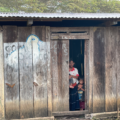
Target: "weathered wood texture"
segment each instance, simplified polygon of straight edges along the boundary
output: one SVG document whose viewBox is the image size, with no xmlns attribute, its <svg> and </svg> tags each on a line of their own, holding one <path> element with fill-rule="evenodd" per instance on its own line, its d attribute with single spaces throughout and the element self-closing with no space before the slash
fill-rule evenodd
<svg viewBox="0 0 120 120">
<path fill-rule="evenodd" d="M 85 110 L 89 110 L 89 40 L 85 40 L 84 43 L 84 77 L 85 91 Z"/>
<path fill-rule="evenodd" d="M 28 37 L 31 33 L 31 28 L 29 27 L 19 27 L 18 30 L 19 49 L 19 67 L 20 83 L 20 118 L 29 118 L 33 117 L 33 76 L 32 59 L 32 44 L 31 39 L 33 39 Z"/>
<path fill-rule="evenodd" d="M 77 33 L 79 34 L 74 33 L 76 34 L 72 33 L 70 34 L 62 34 L 64 35 L 61 34 L 57 35 L 53 34 L 51 35 L 51 39 L 55 40 L 54 39 L 64 40 L 75 39 L 75 40 L 80 39 L 89 39 L 89 35 L 86 33 Z"/>
<path fill-rule="evenodd" d="M 42 26 L 28 27 L 5 26 L 4 26 L 3 36 L 4 46 L 4 79 L 3 76 L 3 67 L 0 68 L 1 71 L 0 76 L 0 85 L 3 86 L 3 82 L 5 79 L 5 114 L 6 118 L 10 119 L 19 118 L 44 117 L 49 116 L 54 112 L 65 111 L 69 111 L 69 68 L 69 40 L 50 40 L 50 33 L 55 34 L 57 32 L 64 32 L 72 34 L 78 34 L 75 32 L 86 34 L 85 31 L 89 32 L 89 28 L 51 28 Z M 88 108 L 90 113 L 97 112 L 101 112 L 116 111 L 118 106 L 120 108 L 120 86 L 120 57 L 120 28 L 116 27 L 106 27 L 96 28 L 90 27 L 89 42 L 86 41 L 85 46 L 85 69 L 86 77 L 85 75 L 86 85 L 86 97 L 87 101 L 86 108 Z M 0 88 L 1 93 L 0 94 L 1 97 L 4 89 Z M 0 59 L 0 64 L 3 65 L 2 57 Z M 33 85 L 33 82 L 37 82 L 38 86 Z M 2 41 L 0 40 L 0 45 L 2 45 Z M 2 56 L 2 51 L 1 49 L 0 54 Z M 0 32 L 0 39 L 2 38 Z M 4 103 L 3 98 L 2 101 Z"/>
<path fill-rule="evenodd" d="M 49 44 L 47 45 L 49 45 L 47 49 L 48 53 L 48 64 L 47 77 L 47 83 L 48 95 L 48 99 L 47 97 L 48 101 L 48 116 L 52 116 L 52 86 L 51 73 L 51 61 L 50 63 L 51 57 L 50 46 L 50 27 L 46 27 L 46 42 L 48 42 Z M 48 50 L 48 48 L 49 48 L 49 49 Z"/>
<path fill-rule="evenodd" d="M 90 35 L 91 33 L 92 37 L 90 37 L 90 43 L 89 48 L 90 46 L 89 63 L 90 63 L 89 68 L 89 73 L 90 71 L 89 78 L 89 108 L 90 112 L 104 112 L 117 111 L 117 109 L 120 105 L 120 99 L 119 90 L 120 78 L 119 74 L 120 70 L 120 64 L 119 66 L 120 60 L 119 58 L 120 54 L 119 46 L 120 42 L 120 38 L 119 34 L 120 30 L 119 31 L 118 27 L 105 27 L 107 28 L 102 27 L 100 28 L 91 28 Z"/>
<path fill-rule="evenodd" d="M 4 54 L 3 49 L 4 51 L 3 44 L 3 32 L 1 30 L 1 26 L 0 29 L 0 87 L 1 85 L 0 90 L 0 104 L 1 102 L 0 107 L 0 119 L 3 119 L 5 117 L 5 113 L 4 100 L 4 57 L 3 52 Z"/>
<path fill-rule="evenodd" d="M 13 26 L 9 27 L 6 26 L 2 28 L 5 30 L 3 31 L 4 47 L 4 66 L 5 82 L 5 117 L 9 119 L 11 118 L 15 119 L 13 118 L 19 118 L 19 87 L 18 70 L 18 43 L 16 43 L 17 39 L 17 27 Z M 14 43 L 8 43 L 12 41 Z"/>
<path fill-rule="evenodd" d="M 118 57 L 120 54 L 116 54 L 119 53 L 118 49 L 117 45 L 118 47 L 118 31 L 117 27 L 111 27 L 109 28 L 105 28 L 106 41 L 104 42 L 106 43 L 105 46 L 106 51 L 105 56 L 105 72 L 106 70 L 105 74 L 106 78 L 105 89 L 105 111 L 108 112 L 113 111 L 117 111 L 117 90 L 116 92 L 117 85 L 117 81 L 118 81 L 120 80 L 116 77 L 119 76 L 119 73 L 117 73 L 117 68 L 119 69 L 120 65 L 119 67 L 119 63 L 117 67 L 117 59 L 119 62 L 119 57 Z"/>
<path fill-rule="evenodd" d="M 35 81 L 38 85 L 39 86 L 34 86 L 34 111 L 35 117 L 40 117 L 38 116 L 45 117 L 49 114 L 47 113 L 48 109 L 47 96 L 48 96 L 47 91 L 47 79 L 49 72 L 48 74 L 49 70 L 48 72 L 49 67 L 48 62 L 50 62 L 50 58 L 48 56 L 50 49 L 50 42 L 45 42 L 46 40 L 46 27 L 33 27 L 32 29 L 32 33 L 35 35 L 39 36 L 39 38 L 43 41 L 37 40 L 33 41 L 33 67 L 34 83 Z M 39 41 L 39 45 L 38 47 L 38 43 Z"/>
<path fill-rule="evenodd" d="M 117 107 L 119 107 L 120 108 L 120 27 L 118 27 L 118 33 L 117 31 L 118 35 L 117 42 L 117 48 L 116 46 L 117 51 L 117 55 L 116 53 L 117 59 Z M 119 109 L 119 110 L 120 110 L 120 109 Z"/>
<path fill-rule="evenodd" d="M 57 41 L 51 41 L 51 45 L 50 43 L 51 47 L 50 45 L 51 49 L 51 72 L 52 86 L 52 102 L 53 108 L 52 106 L 53 110 L 54 111 L 59 111 L 57 110 L 58 108 L 58 71 L 57 60 L 58 62 L 57 53 Z"/>
<path fill-rule="evenodd" d="M 69 72 L 68 67 L 69 69 L 69 41 L 67 41 L 63 40 L 62 43 L 62 65 L 61 63 L 62 69 L 62 111 L 68 111 L 69 109 L 69 101 L 68 103 L 69 99 L 69 93 L 68 95 L 69 91 L 69 85 L 68 87 L 69 79 L 69 75 L 68 77 Z"/>
<path fill-rule="evenodd" d="M 92 26 L 90 29 L 90 33 L 89 46 L 89 94 L 88 92 L 89 96 L 89 113 L 92 113 L 93 111 L 93 83 L 94 71 L 93 66 L 94 68 L 94 60 L 93 62 L 94 55 L 94 51 L 93 47 L 94 37 L 93 38 L 94 33 L 94 29 Z"/>
<path fill-rule="evenodd" d="M 53 111 L 68 111 L 69 109 L 69 94 L 68 96 L 69 90 L 69 85 L 68 87 L 69 80 L 68 82 L 69 78 L 68 79 L 69 75 L 68 65 L 69 61 L 69 41 L 68 41 L 62 40 L 64 41 L 51 41 L 51 72 L 52 80 L 53 90 L 52 92 L 53 96 L 52 101 L 53 99 Z"/>
<path fill-rule="evenodd" d="M 89 111 L 87 110 L 83 110 L 85 111 L 67 111 L 57 112 L 53 112 L 52 115 L 58 117 L 56 116 L 61 116 L 59 117 L 64 116 L 70 115 L 69 116 L 79 115 L 88 114 Z"/>
<path fill-rule="evenodd" d="M 94 49 L 94 72 L 93 87 L 93 112 L 104 112 L 105 108 L 105 43 L 104 28 L 97 28 L 95 32 L 94 33 L 94 45 L 93 43 L 94 47 L 93 45 Z"/>
<path fill-rule="evenodd" d="M 88 32 L 89 31 L 89 27 L 51 27 L 51 32 L 55 33 L 58 32 L 64 32 L 68 33 L 75 32 L 86 32 L 87 31 Z"/>
</svg>

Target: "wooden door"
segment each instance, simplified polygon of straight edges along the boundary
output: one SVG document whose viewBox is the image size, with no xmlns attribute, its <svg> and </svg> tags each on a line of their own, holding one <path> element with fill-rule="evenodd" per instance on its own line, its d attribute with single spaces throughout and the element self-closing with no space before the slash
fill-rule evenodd
<svg viewBox="0 0 120 120">
<path fill-rule="evenodd" d="M 51 73 L 53 89 L 52 88 L 53 99 L 52 97 L 53 103 L 53 112 L 60 111 L 69 111 L 69 93 L 68 95 L 69 91 L 69 40 L 54 40 L 56 41 L 51 41 Z"/>
</svg>

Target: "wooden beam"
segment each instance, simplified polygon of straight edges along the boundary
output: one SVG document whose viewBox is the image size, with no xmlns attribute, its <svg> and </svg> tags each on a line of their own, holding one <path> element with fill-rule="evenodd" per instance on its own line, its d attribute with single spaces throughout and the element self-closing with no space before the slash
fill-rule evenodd
<svg viewBox="0 0 120 120">
<path fill-rule="evenodd" d="M 77 35 L 82 36 L 88 35 L 88 32 L 82 33 L 71 33 L 67 32 L 69 33 L 52 33 L 52 35 L 50 36 L 62 35 L 74 36 L 76 36 L 74 35 L 79 36 Z"/>
<path fill-rule="evenodd" d="M 20 119 L 10 119 L 13 120 L 54 120 L 54 116 L 50 117 L 42 117 L 32 118 Z"/>
<path fill-rule="evenodd" d="M 28 19 L 27 24 L 27 26 L 31 26 L 33 23 L 33 19 Z"/>
<path fill-rule="evenodd" d="M 86 114 L 85 117 L 87 119 L 93 119 L 104 118 L 108 118 L 117 117 L 117 111 L 112 111 L 114 112 L 108 112 L 96 113 Z M 119 113 L 120 115 L 120 112 Z"/>
<path fill-rule="evenodd" d="M 108 27 L 113 25 L 117 25 L 118 23 L 118 21 L 114 20 L 116 21 L 106 21 L 99 25 L 100 26 L 104 26 Z"/>
<path fill-rule="evenodd" d="M 62 35 L 58 34 L 60 35 L 52 35 L 51 38 L 53 40 L 58 40 L 56 39 L 62 40 L 62 39 L 66 40 L 73 39 L 89 39 L 89 35 Z"/>
<path fill-rule="evenodd" d="M 68 33 L 73 32 L 89 32 L 89 27 L 51 27 L 51 32 L 70 32 Z"/>
<path fill-rule="evenodd" d="M 5 113 L 4 100 L 4 61 L 3 48 L 3 34 L 1 30 L 2 30 L 0 26 L 0 87 L 1 85 L 0 90 L 0 119 L 3 119 L 5 117 Z"/>
<path fill-rule="evenodd" d="M 88 114 L 88 110 L 84 110 L 82 111 L 69 111 L 57 112 L 53 112 L 52 115 L 55 116 L 64 116 L 71 115 L 69 116 L 78 115 Z"/>
</svg>

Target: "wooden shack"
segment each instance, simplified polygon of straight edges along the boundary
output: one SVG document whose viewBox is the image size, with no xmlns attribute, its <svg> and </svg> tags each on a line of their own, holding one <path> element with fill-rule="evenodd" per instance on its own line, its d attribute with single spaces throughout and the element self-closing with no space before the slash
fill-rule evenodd
<svg viewBox="0 0 120 120">
<path fill-rule="evenodd" d="M 0 13 L 0 81 L 0 117 L 8 119 L 18 119 L 40 117 L 45 117 L 59 115 L 80 114 L 110 112 L 116 111 L 120 106 L 120 29 L 119 25 L 120 18 L 120 14 L 97 13 L 87 14 L 80 13 L 78 14 L 62 14 L 35 13 L 16 14 L 12 13 Z M 75 112 L 69 111 L 69 60 L 72 48 L 71 46 L 75 43 L 76 45 L 73 49 L 76 49 L 80 54 L 82 60 L 77 62 L 77 56 L 75 61 L 81 65 L 79 66 L 85 68 L 81 70 L 81 74 L 84 78 L 85 88 L 85 111 L 77 111 Z M 77 50 L 77 46 L 78 44 L 78 49 L 80 48 L 82 50 Z M 76 41 L 80 41 L 79 43 L 75 42 Z M 72 53 L 74 58 L 74 53 Z"/>
</svg>

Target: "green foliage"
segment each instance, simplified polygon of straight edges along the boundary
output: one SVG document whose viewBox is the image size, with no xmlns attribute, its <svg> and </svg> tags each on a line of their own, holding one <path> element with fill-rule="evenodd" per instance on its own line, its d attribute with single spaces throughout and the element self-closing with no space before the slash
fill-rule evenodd
<svg viewBox="0 0 120 120">
<path fill-rule="evenodd" d="M 17 12 L 21 11 L 28 12 L 42 12 L 40 13 L 47 12 L 54 13 L 54 12 L 71 13 L 82 13 L 80 12 L 94 13 L 98 12 L 105 13 L 120 13 L 120 0 L 0 0 L 0 12 Z"/>
<path fill-rule="evenodd" d="M 9 9 L 5 7 L 0 7 L 0 11 L 3 12 L 10 12 L 10 9 Z"/>
</svg>

